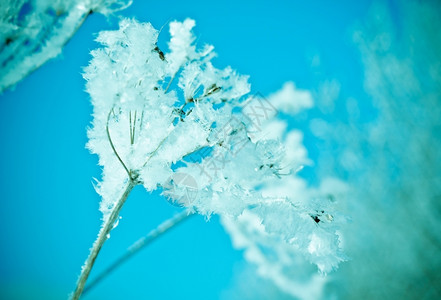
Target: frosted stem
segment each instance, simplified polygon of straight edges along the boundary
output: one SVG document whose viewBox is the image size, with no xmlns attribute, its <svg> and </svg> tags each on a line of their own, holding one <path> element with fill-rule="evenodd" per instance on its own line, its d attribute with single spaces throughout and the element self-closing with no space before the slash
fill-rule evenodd
<svg viewBox="0 0 441 300">
<path fill-rule="evenodd" d="M 72 296 L 71 295 L 71 300 L 78 300 L 82 293 L 89 275 L 91 271 L 97 257 L 101 249 L 105 242 L 108 238 L 108 235 L 114 226 L 114 224 L 118 217 L 121 209 L 131 191 L 136 184 L 137 183 L 130 179 L 126 187 L 126 188 L 120 198 L 117 202 L 110 215 L 101 228 L 97 239 L 94 243 L 92 248 L 86 261 L 82 268 L 82 270 L 79 279 L 78 279 L 76 288 Z"/>
<path fill-rule="evenodd" d="M 83 294 L 85 294 L 96 286 L 100 282 L 109 275 L 116 269 L 125 262 L 142 249 L 171 229 L 174 228 L 183 221 L 194 215 L 194 211 L 186 210 L 163 222 L 158 227 L 151 231 L 145 236 L 139 239 L 130 246 L 125 253 L 116 260 L 108 267 L 102 272 L 89 284 L 85 288 Z"/>
</svg>

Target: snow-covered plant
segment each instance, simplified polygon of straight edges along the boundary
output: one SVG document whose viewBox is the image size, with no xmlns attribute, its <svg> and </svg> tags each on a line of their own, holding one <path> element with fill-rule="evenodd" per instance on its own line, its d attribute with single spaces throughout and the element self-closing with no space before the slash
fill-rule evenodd
<svg viewBox="0 0 441 300">
<path fill-rule="evenodd" d="M 276 114 L 275 106 L 259 95 L 249 96 L 250 88 L 247 76 L 240 75 L 230 68 L 216 69 L 210 61 L 215 55 L 212 46 L 206 45 L 200 49 L 196 47 L 192 28 L 196 25 L 192 19 L 170 23 L 169 52 L 163 52 L 157 45 L 159 32 L 149 24 L 142 24 L 130 19 L 120 21 L 120 30 L 101 32 L 96 40 L 105 47 L 92 51 L 92 59 L 84 74 L 94 109 L 92 125 L 88 132 L 89 139 L 88 148 L 99 156 L 99 163 L 103 168 L 102 179 L 95 188 L 102 198 L 100 209 L 103 214 L 103 225 L 82 271 L 73 299 L 78 299 L 99 251 L 117 222 L 120 210 L 134 186 L 143 185 L 147 191 L 161 190 L 165 198 L 174 203 L 206 216 L 217 213 L 236 226 L 244 226 L 244 220 L 251 218 L 259 231 L 255 237 L 246 232 L 255 243 L 268 247 L 267 255 L 270 250 L 279 248 L 290 249 L 282 263 L 292 260 L 306 260 L 316 265 L 322 273 L 330 272 L 343 259 L 337 230 L 341 221 L 327 198 L 315 195 L 298 195 L 294 193 L 275 193 L 270 191 L 270 185 L 290 178 L 304 161 L 297 159 L 296 153 L 303 152 L 297 133 L 273 137 L 263 134 L 264 127 Z M 298 107 L 311 105 L 307 100 Z M 288 105 L 294 111 L 299 109 Z"/>
<path fill-rule="evenodd" d="M 29 1 L 23 0 L 4 0 L 0 4 L 0 92 L 16 83 L 50 59 L 55 57 L 61 53 L 62 48 L 69 40 L 91 13 L 95 12 L 107 15 L 115 11 L 123 9 L 131 4 L 131 0 L 33 0 Z"/>
<path fill-rule="evenodd" d="M 237 219 L 222 215 L 222 223 L 231 236 L 235 247 L 245 250 L 245 258 L 257 266 L 257 271 L 261 276 L 269 279 L 284 292 L 298 299 L 321 299 L 328 277 L 318 274 L 311 261 L 325 274 L 346 258 L 342 252 L 338 241 L 341 237 L 339 228 L 347 219 L 336 210 L 336 199 L 344 199 L 347 188 L 344 183 L 334 178 L 325 178 L 317 189 L 310 187 L 306 181 L 296 172 L 288 176 L 274 177 L 263 179 L 259 190 L 264 198 L 285 198 L 290 201 L 280 201 L 268 202 L 258 208 L 245 209 Z M 258 135 L 254 136 L 252 140 L 273 139 L 280 140 L 284 147 L 286 156 L 300 172 L 303 166 L 314 164 L 307 156 L 307 151 L 303 144 L 303 135 L 301 131 L 290 127 L 287 121 L 282 118 L 272 118 L 263 123 Z M 313 100 L 309 91 L 297 89 L 292 82 L 286 82 L 281 90 L 269 96 L 266 100 L 277 109 L 280 115 L 293 118 L 302 111 L 313 107 Z M 282 236 L 285 242 L 279 241 Z"/>
<path fill-rule="evenodd" d="M 331 140 L 333 146 L 326 151 L 326 157 L 333 156 L 337 159 L 330 169 L 339 170 L 346 169 L 348 176 L 347 182 L 356 201 L 347 202 L 354 220 L 354 225 L 345 229 L 345 244 L 354 262 L 339 273 L 336 294 L 342 297 L 341 289 L 347 299 L 367 298 L 372 299 L 436 299 L 441 297 L 440 275 L 441 263 L 441 236 L 440 232 L 441 192 L 441 105 L 441 35 L 437 25 L 441 26 L 439 4 L 433 1 L 398 1 L 392 5 L 381 2 L 373 4 L 367 18 L 354 34 L 354 40 L 359 48 L 364 68 L 364 87 L 375 109 L 376 115 L 374 119 L 367 122 L 357 110 L 361 111 L 366 104 L 359 100 L 352 116 L 352 124 L 337 125 L 329 121 L 322 139 Z M 328 153 L 333 149 L 346 149 L 340 152 Z"/>
</svg>

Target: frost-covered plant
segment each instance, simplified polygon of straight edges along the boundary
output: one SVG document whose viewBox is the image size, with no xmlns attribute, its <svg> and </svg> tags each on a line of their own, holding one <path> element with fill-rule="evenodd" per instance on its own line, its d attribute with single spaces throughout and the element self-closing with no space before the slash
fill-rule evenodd
<svg viewBox="0 0 441 300">
<path fill-rule="evenodd" d="M 95 12 L 107 15 L 130 5 L 131 0 L 57 0 L 53 1 L 45 0 L 4 0 L 0 4 L 0 92 L 16 83 L 50 59 L 55 57 L 61 53 L 62 48 L 69 40 L 91 13 Z"/>
<path fill-rule="evenodd" d="M 390 7 L 383 3 L 373 5 L 367 19 L 353 37 L 360 50 L 365 70 L 364 85 L 379 115 L 366 126 L 356 119 L 350 127 L 330 128 L 336 135 L 329 135 L 336 143 L 340 143 L 348 149 L 339 159 L 340 168 L 345 167 L 350 174 L 348 182 L 357 201 L 348 203 L 355 220 L 354 226 L 346 231 L 346 244 L 355 262 L 337 276 L 349 299 L 364 297 L 372 299 L 436 299 L 441 297 L 440 275 L 441 263 L 441 236 L 440 232 L 441 192 L 441 134 L 441 60 L 439 55 L 441 48 L 440 19 L 439 3 L 431 1 L 398 1 Z"/>
<path fill-rule="evenodd" d="M 290 177 L 303 161 L 295 161 L 295 152 L 304 149 L 296 143 L 296 134 L 290 134 L 283 140 L 262 135 L 263 125 L 275 115 L 275 107 L 261 97 L 248 95 L 250 88 L 247 77 L 238 74 L 230 68 L 217 69 L 210 63 L 215 54 L 211 45 L 198 49 L 194 43 L 195 38 L 191 30 L 196 25 L 192 19 L 170 23 L 169 52 L 165 53 L 157 46 L 159 32 L 149 24 L 141 24 L 134 20 L 125 19 L 120 22 L 120 30 L 101 32 L 96 40 L 105 47 L 92 51 L 92 59 L 84 74 L 94 109 L 92 126 L 88 132 L 89 139 L 88 148 L 99 156 L 99 163 L 103 168 L 102 180 L 95 188 L 102 198 L 100 209 L 103 214 L 103 225 L 82 271 L 73 299 L 78 299 L 99 251 L 117 222 L 120 210 L 134 186 L 143 185 L 147 191 L 159 190 L 170 201 L 206 216 L 216 213 L 228 219 L 230 223 L 240 226 L 250 214 L 259 225 L 259 233 L 270 240 L 269 248 L 280 247 L 291 249 L 290 255 L 303 258 L 316 265 L 322 273 L 328 272 L 343 260 L 337 229 L 340 220 L 323 197 L 306 197 L 302 200 L 296 195 L 271 193 L 266 187 L 271 181 Z"/>
<path fill-rule="evenodd" d="M 323 115 L 323 120 L 311 122 L 311 130 L 324 146 L 319 148 L 320 153 L 319 164 L 327 174 L 337 172 L 345 178 L 352 200 L 347 201 L 345 210 L 351 213 L 353 223 L 343 229 L 346 250 L 352 258 L 351 263 L 333 277 L 334 282 L 327 291 L 327 299 L 441 299 L 440 271 L 441 267 L 441 213 L 441 133 L 441 34 L 439 30 L 441 15 L 439 4 L 433 1 L 397 1 L 393 3 L 377 2 L 373 4 L 365 20 L 358 25 L 352 38 L 359 49 L 364 72 L 364 93 L 353 98 L 343 94 L 331 104 L 341 108 L 332 115 Z M 329 108 L 324 102 L 319 109 L 329 114 Z"/>
<path fill-rule="evenodd" d="M 337 240 L 341 237 L 339 231 L 341 224 L 346 222 L 346 218 L 336 210 L 335 199 L 344 199 L 347 188 L 344 183 L 334 178 L 324 179 L 318 188 L 313 188 L 296 172 L 287 176 L 269 178 L 262 180 L 260 190 L 262 196 L 270 198 L 286 198 L 290 201 L 280 201 L 268 202 L 258 208 L 247 209 L 235 219 L 227 216 L 222 216 L 222 223 L 231 235 L 234 246 L 245 250 L 245 258 L 257 266 L 257 271 L 261 276 L 269 279 L 284 292 L 299 299 L 321 299 L 328 278 L 319 274 L 310 262 L 314 262 L 322 273 L 326 273 L 346 259 L 340 248 Z M 295 163 L 294 167 L 300 171 L 304 165 L 311 165 L 312 161 L 307 156 L 307 151 L 303 144 L 303 135 L 301 131 L 290 127 L 287 121 L 282 118 L 273 118 L 264 122 L 258 135 L 254 136 L 252 140 L 269 139 L 277 139 L 283 144 L 288 161 Z M 268 102 L 278 109 L 280 115 L 294 119 L 297 114 L 314 106 L 310 91 L 297 90 L 293 82 L 286 82 L 282 89 L 268 97 Z M 281 236 L 286 240 L 282 243 L 279 241 Z"/>
</svg>

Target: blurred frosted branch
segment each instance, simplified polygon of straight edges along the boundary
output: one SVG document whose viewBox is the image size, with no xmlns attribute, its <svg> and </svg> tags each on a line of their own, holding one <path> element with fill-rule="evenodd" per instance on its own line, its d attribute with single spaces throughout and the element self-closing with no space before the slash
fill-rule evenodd
<svg viewBox="0 0 441 300">
<path fill-rule="evenodd" d="M 185 210 L 160 224 L 158 227 L 151 231 L 145 236 L 139 239 L 130 246 L 125 253 L 116 260 L 103 271 L 88 285 L 84 288 L 83 295 L 94 288 L 98 284 L 124 263 L 131 258 L 137 253 L 144 248 L 149 245 L 158 238 L 184 221 L 195 215 L 191 210 Z"/>
<path fill-rule="evenodd" d="M 55 1 L 33 0 L 29 1 L 21 0 L 10 0 L 0 3 L 0 93 L 14 85 L 49 60 L 60 54 L 64 46 L 72 37 L 91 13 L 96 12 L 108 15 L 114 12 L 125 8 L 131 4 L 131 0 L 109 0 Z"/>
</svg>

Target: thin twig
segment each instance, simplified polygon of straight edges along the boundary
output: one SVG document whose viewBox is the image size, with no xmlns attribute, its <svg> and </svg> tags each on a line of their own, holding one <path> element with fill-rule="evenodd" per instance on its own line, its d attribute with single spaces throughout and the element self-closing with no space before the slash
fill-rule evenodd
<svg viewBox="0 0 441 300">
<path fill-rule="evenodd" d="M 167 92 L 169 89 L 171 85 L 171 84 L 173 81 L 175 77 L 179 70 L 178 68 L 178 71 L 175 72 L 171 78 L 164 92 L 164 93 L 168 93 Z"/>
<path fill-rule="evenodd" d="M 100 282 L 133 256 L 145 247 L 150 244 L 155 240 L 174 227 L 195 214 L 191 210 L 186 210 L 163 222 L 155 229 L 151 231 L 145 236 L 141 238 L 135 242 L 129 247 L 125 253 L 116 260 L 84 288 L 83 294 L 85 294 L 92 289 Z"/>
<path fill-rule="evenodd" d="M 144 163 L 142 167 L 144 168 L 151 159 L 157 152 L 162 145 L 170 135 L 171 133 L 171 132 L 165 136 L 158 145 L 155 149 L 150 155 L 147 159 L 145 163 Z"/>
<path fill-rule="evenodd" d="M 143 121 L 144 117 L 144 109 L 143 109 L 141 114 L 140 125 L 140 131 L 141 131 L 143 127 L 143 123 L 144 119 Z"/>
<path fill-rule="evenodd" d="M 131 143 L 133 146 L 135 138 L 136 126 L 137 114 L 137 110 L 135 110 L 134 115 L 134 120 L 132 130 L 133 130 L 132 135 L 132 141 Z"/>
<path fill-rule="evenodd" d="M 74 292 L 71 297 L 71 300 L 78 300 L 82 293 L 86 282 L 94 264 L 97 257 L 102 247 L 107 239 L 110 232 L 112 230 L 121 210 L 128 196 L 133 188 L 137 184 L 130 179 L 123 193 L 120 198 L 117 202 L 110 215 L 104 224 L 100 231 L 97 239 L 95 242 L 83 267 Z"/>
<path fill-rule="evenodd" d="M 124 168 L 128 175 L 131 181 L 132 180 L 133 180 L 131 173 L 127 167 L 124 163 L 116 150 L 110 135 L 109 127 L 109 123 L 110 115 L 113 111 L 113 107 L 112 109 L 109 113 L 107 118 L 106 129 L 108 139 L 112 149 L 114 153 Z"/>
<path fill-rule="evenodd" d="M 130 110 L 129 114 L 130 134 L 130 141 L 131 145 L 133 145 L 135 140 L 136 125 L 137 115 L 137 110 L 135 110 L 133 119 L 133 123 L 132 120 L 132 111 Z"/>
<path fill-rule="evenodd" d="M 132 146 L 133 144 L 133 139 L 132 124 L 132 120 L 131 115 L 132 117 L 131 109 L 129 112 L 129 128 L 130 142 Z"/>
</svg>

